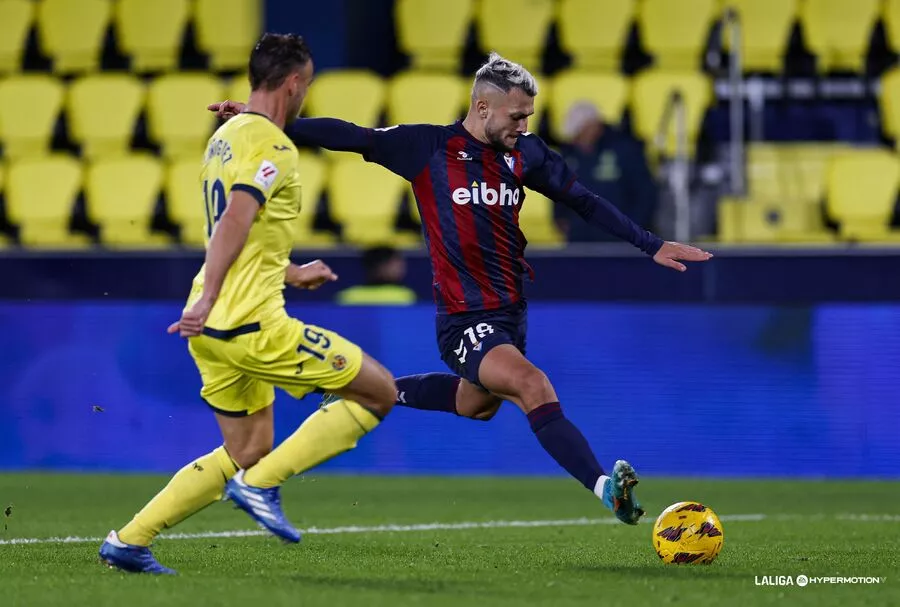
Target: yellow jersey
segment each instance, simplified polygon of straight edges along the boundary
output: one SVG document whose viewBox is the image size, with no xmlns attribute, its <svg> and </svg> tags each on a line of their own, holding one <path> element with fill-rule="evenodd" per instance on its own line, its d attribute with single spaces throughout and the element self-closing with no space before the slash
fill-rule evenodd
<svg viewBox="0 0 900 607">
<path fill-rule="evenodd" d="M 301 207 L 301 188 L 299 178 L 297 149 L 281 128 L 262 115 L 248 112 L 234 117 L 221 126 L 209 139 L 201 173 L 202 190 L 207 222 L 206 244 L 225 208 L 232 191 L 248 192 L 259 202 L 260 207 L 243 249 L 228 271 L 218 298 L 211 311 L 206 324 L 209 329 L 226 332 L 256 323 L 266 324 L 285 315 L 283 294 L 285 274 L 294 240 L 296 220 Z M 187 307 L 193 306 L 203 292 L 205 264 L 194 279 Z"/>
</svg>

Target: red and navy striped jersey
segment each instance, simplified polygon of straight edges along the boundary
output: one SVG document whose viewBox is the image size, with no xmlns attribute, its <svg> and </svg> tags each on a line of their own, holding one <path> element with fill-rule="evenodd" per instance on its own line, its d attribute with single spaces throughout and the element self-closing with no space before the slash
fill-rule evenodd
<svg viewBox="0 0 900 607">
<path fill-rule="evenodd" d="M 319 145 L 326 148 L 361 152 L 368 161 L 378 163 L 412 183 L 433 270 L 435 299 L 439 313 L 455 313 L 499 308 L 519 301 L 523 296 L 524 279 L 533 274 L 524 257 L 527 241 L 519 226 L 519 213 L 525 201 L 524 185 L 570 207 L 587 221 L 601 226 L 652 255 L 663 244 L 659 238 L 636 225 L 609 203 L 581 186 L 563 159 L 534 134 L 520 136 L 514 151 L 503 152 L 477 140 L 458 122 L 451 125 L 402 125 L 380 129 L 366 129 L 333 119 L 300 119 L 288 127 L 287 132 L 298 143 Z"/>
</svg>

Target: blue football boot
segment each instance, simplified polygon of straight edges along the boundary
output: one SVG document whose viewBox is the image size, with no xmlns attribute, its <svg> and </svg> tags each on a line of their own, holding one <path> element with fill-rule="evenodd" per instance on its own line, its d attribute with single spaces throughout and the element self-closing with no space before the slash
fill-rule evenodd
<svg viewBox="0 0 900 607">
<path fill-rule="evenodd" d="M 225 496 L 248 514 L 261 526 L 286 542 L 297 543 L 301 538 L 300 532 L 292 526 L 285 516 L 281 508 L 280 487 L 266 488 L 260 488 L 247 485 L 243 479 L 245 470 L 241 470 L 226 484 Z"/>
<path fill-rule="evenodd" d="M 101 561 L 111 568 L 133 573 L 145 573 L 159 575 L 173 575 L 177 572 L 160 564 L 156 559 L 148 547 L 126 544 L 119 540 L 117 533 L 113 529 L 99 549 L 99 554 Z"/>
<path fill-rule="evenodd" d="M 618 460 L 615 465 L 611 476 L 605 481 L 602 494 L 602 501 L 615 515 L 619 520 L 627 524 L 636 525 L 645 513 L 634 496 L 633 489 L 639 482 L 638 478 L 632 466 L 624 460 Z"/>
</svg>

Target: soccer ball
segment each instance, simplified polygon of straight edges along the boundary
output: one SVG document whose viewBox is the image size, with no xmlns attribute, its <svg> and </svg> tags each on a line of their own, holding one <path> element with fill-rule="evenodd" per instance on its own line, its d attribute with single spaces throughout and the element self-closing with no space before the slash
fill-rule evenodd
<svg viewBox="0 0 900 607">
<path fill-rule="evenodd" d="M 724 541 L 723 528 L 717 516 L 708 506 L 695 502 L 679 502 L 670 506 L 659 515 L 653 529 L 653 544 L 658 555 L 665 563 L 680 564 L 710 563 L 718 556 Z"/>
</svg>

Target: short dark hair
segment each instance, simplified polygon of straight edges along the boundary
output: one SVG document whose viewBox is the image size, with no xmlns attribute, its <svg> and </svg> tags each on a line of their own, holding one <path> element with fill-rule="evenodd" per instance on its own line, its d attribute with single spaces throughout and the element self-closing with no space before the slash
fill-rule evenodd
<svg viewBox="0 0 900 607">
<path fill-rule="evenodd" d="M 264 33 L 251 52 L 249 63 L 249 78 L 252 90 L 264 89 L 271 90 L 278 88 L 290 74 L 308 63 L 312 58 L 310 50 L 308 46 L 301 36 L 293 34 L 282 34 Z"/>
</svg>

